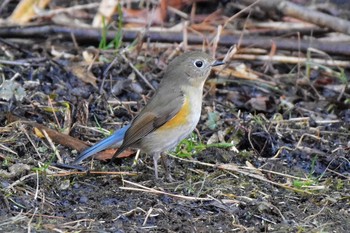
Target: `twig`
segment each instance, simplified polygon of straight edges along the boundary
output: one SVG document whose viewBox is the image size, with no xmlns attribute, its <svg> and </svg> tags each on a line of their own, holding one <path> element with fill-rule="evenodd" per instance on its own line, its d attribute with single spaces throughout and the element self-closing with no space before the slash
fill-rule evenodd
<svg viewBox="0 0 350 233">
<path fill-rule="evenodd" d="M 60 157 L 59 149 L 58 151 L 52 140 L 48 134 L 45 130 L 42 130 L 42 132 L 44 135 L 46 139 L 51 147 L 53 151 L 56 156 L 59 163 L 63 163 L 63 160 L 61 156 Z"/>
<path fill-rule="evenodd" d="M 3 10 L 5 7 L 11 0 L 5 0 L 1 3 L 0 8 L 0 15 L 1 15 Z"/>
<path fill-rule="evenodd" d="M 32 216 L 28 222 L 27 225 L 27 232 L 30 233 L 31 231 L 31 224 L 38 209 L 38 207 L 36 207 Z"/>
<path fill-rule="evenodd" d="M 0 221 L 0 227 L 7 225 L 12 225 L 16 222 L 19 222 L 27 220 L 28 219 L 25 215 L 28 213 L 23 213 L 23 209 L 21 209 L 16 216 L 4 218 L 4 219 Z"/>
<path fill-rule="evenodd" d="M 252 215 L 262 220 L 273 224 L 277 224 L 277 223 L 264 217 L 256 215 Z"/>
<path fill-rule="evenodd" d="M 253 2 L 248 6 L 238 12 L 232 16 L 227 20 L 225 22 L 223 26 L 223 29 L 226 28 L 227 24 L 232 21 L 238 17 L 246 11 L 249 10 L 251 10 L 252 7 L 259 3 L 260 0 L 256 0 Z"/>
<path fill-rule="evenodd" d="M 12 65 L 23 66 L 28 67 L 32 65 L 28 62 L 22 61 L 12 61 L 4 60 L 0 60 L 0 64 L 8 65 Z"/>
<path fill-rule="evenodd" d="M 278 38 L 265 36 L 251 35 L 244 35 L 244 39 L 240 43 L 240 47 L 254 47 L 270 49 L 272 40 L 276 45 L 277 49 L 298 51 L 300 46 L 300 51 L 306 52 L 311 47 L 315 48 L 329 54 L 350 55 L 350 43 L 341 41 L 336 42 L 330 41 L 319 41 L 315 40 L 311 42 L 306 39 L 300 41 L 300 45 L 293 39 Z M 26 38 L 30 37 L 41 38 L 47 38 L 51 35 L 56 34 L 60 34 L 64 38 L 70 39 L 73 34 L 79 42 L 94 43 L 98 43 L 101 37 L 101 32 L 99 29 L 55 26 L 49 26 L 8 27 L 4 27 L 0 28 L 0 37 L 6 38 L 21 37 Z M 149 30 L 144 34 L 143 39 L 152 42 L 175 43 L 173 42 L 181 43 L 183 40 L 183 33 L 164 30 L 165 31 L 155 31 Z M 220 38 L 219 45 L 226 46 L 231 46 L 238 43 L 240 40 L 240 35 L 222 35 Z M 205 39 L 204 37 L 196 34 L 190 33 L 188 35 L 188 44 L 203 44 L 203 40 L 206 39 L 211 42 L 214 35 L 208 35 Z M 132 41 L 138 37 L 139 31 L 135 30 L 123 30 L 123 41 Z M 107 40 L 112 40 L 115 36 L 115 31 L 110 30 L 107 34 Z"/>
<path fill-rule="evenodd" d="M 126 56 L 122 53 L 122 55 L 121 55 L 125 62 L 129 64 L 129 65 L 142 80 L 154 91 L 155 91 L 155 88 L 153 86 L 140 71 L 132 64 Z"/>
<path fill-rule="evenodd" d="M 47 17 L 51 17 L 58 14 L 65 13 L 73 13 L 74 11 L 78 11 L 86 9 L 94 9 L 98 8 L 99 4 L 100 3 L 88 3 L 90 4 L 80 5 L 76 5 L 71 7 L 56 9 L 43 12 L 39 13 L 37 17 L 36 15 L 36 18 Z"/>
<path fill-rule="evenodd" d="M 7 118 L 8 122 L 13 122 L 18 121 L 24 124 L 30 125 L 30 126 L 38 128 L 40 131 L 45 130 L 50 137 L 51 138 L 55 140 L 52 140 L 56 143 L 60 144 L 79 151 L 82 151 L 87 148 L 87 145 L 81 141 L 75 138 L 68 135 L 63 135 L 63 134 L 51 129 L 47 127 L 32 121 L 26 121 L 26 119 L 22 119 L 14 115 L 10 114 L 8 114 Z M 29 135 L 24 131 L 30 141 Z M 37 151 L 38 155 L 41 157 L 39 152 Z M 35 149 L 34 142 L 32 143 Z"/>
<path fill-rule="evenodd" d="M 151 214 L 153 210 L 152 206 L 147 212 L 146 216 L 143 222 L 142 226 L 145 226 L 147 222 L 147 221 Z"/>
<path fill-rule="evenodd" d="M 2 144 L 0 144 L 0 149 L 6 151 L 15 155 L 18 155 L 18 153 L 5 146 Z"/>
<path fill-rule="evenodd" d="M 307 194 L 312 195 L 312 193 L 308 191 L 295 188 L 279 183 L 270 180 L 260 175 L 251 173 L 248 169 L 248 171 L 243 171 L 244 167 L 239 167 L 232 164 L 211 164 L 198 161 L 183 159 L 170 154 L 167 154 L 170 156 L 179 160 L 183 161 L 202 165 L 217 168 L 224 170 L 232 171 L 237 172 L 242 174 L 259 180 L 265 182 L 290 190 L 294 191 L 294 192 Z"/>
<path fill-rule="evenodd" d="M 309 22 L 313 23 L 322 27 L 326 27 L 334 30 L 335 31 L 350 34 L 350 22 L 346 20 L 336 17 L 320 12 L 314 10 L 309 8 L 298 5 L 289 1 L 273 0 L 261 0 L 258 4 L 259 6 L 267 11 L 271 11 L 273 9 L 277 10 L 283 14 L 288 16 L 293 17 Z M 245 3 L 250 4 L 256 2 L 256 0 L 244 0 Z"/>
<path fill-rule="evenodd" d="M 133 185 L 140 188 L 126 187 L 119 187 L 120 189 L 134 191 L 146 192 L 148 193 L 165 195 L 186 200 L 197 201 L 208 201 L 212 199 L 208 198 L 203 198 L 187 196 L 180 195 L 169 193 L 151 188 L 146 187 L 142 185 L 130 181 L 124 180 L 123 181 L 123 182 L 128 184 Z"/>
<path fill-rule="evenodd" d="M 328 141 L 318 136 L 312 135 L 313 134 L 304 133 L 300 138 L 297 143 L 295 147 L 293 148 L 286 146 L 284 146 L 280 147 L 276 154 L 271 158 L 277 158 L 282 151 L 284 149 L 292 151 L 294 151 L 300 148 L 300 144 L 301 144 L 304 138 L 305 137 L 307 136 L 315 139 L 318 140 L 322 141 L 324 143 L 328 143 Z"/>
<path fill-rule="evenodd" d="M 311 59 L 299 57 L 295 57 L 279 55 L 272 55 L 274 56 L 266 55 L 265 55 L 243 54 L 234 54 L 232 58 L 232 59 L 237 60 L 257 61 L 255 60 L 264 61 L 279 62 L 293 64 L 298 64 L 302 63 L 303 64 L 308 63 L 316 65 L 314 66 L 323 65 L 339 67 L 350 67 L 350 61 L 335 60 L 327 59 L 319 59 L 315 58 Z"/>
<path fill-rule="evenodd" d="M 34 214 L 26 212 L 26 213 L 19 212 L 17 216 L 21 214 L 21 215 L 28 216 L 40 216 L 41 218 L 46 217 L 44 218 L 55 219 L 61 220 L 65 219 L 65 217 L 48 215 L 42 213 L 38 213 Z M 76 221 L 76 222 L 85 220 L 83 219 L 79 220 Z M 91 220 L 89 219 L 84 219 L 87 220 Z M 67 223 L 63 224 L 64 225 Z"/>
<path fill-rule="evenodd" d="M 32 173 L 27 175 L 26 175 L 17 180 L 10 185 L 6 187 L 6 190 L 8 190 L 12 188 L 17 185 L 23 181 L 28 178 L 36 175 L 36 173 Z"/>
<path fill-rule="evenodd" d="M 216 53 L 219 41 L 220 41 L 220 37 L 222 33 L 223 28 L 220 24 L 217 28 L 217 32 L 216 35 L 213 40 L 213 44 L 212 49 L 214 51 L 212 51 L 214 59 L 216 57 Z"/>
<path fill-rule="evenodd" d="M 34 201 L 36 201 L 38 197 L 39 189 L 39 174 L 37 170 L 36 173 L 36 186 L 34 198 Z"/>
<path fill-rule="evenodd" d="M 32 140 L 24 126 L 21 123 L 19 127 L 20 129 L 26 136 L 32 145 L 37 154 L 40 159 L 42 159 L 41 155 L 38 149 L 33 140 Z"/>
<path fill-rule="evenodd" d="M 135 208 L 130 210 L 119 215 L 114 219 L 112 220 L 115 221 L 121 217 L 124 216 L 128 217 L 129 216 L 133 214 L 135 213 L 133 212 L 140 211 L 143 213 L 146 213 L 146 211 L 139 207 L 137 207 Z"/>
<path fill-rule="evenodd" d="M 73 175 L 88 175 L 86 174 L 93 175 L 114 175 L 129 176 L 133 176 L 137 175 L 137 173 L 127 172 L 110 172 L 98 171 L 94 171 L 88 170 L 90 171 L 82 171 L 65 172 L 61 173 L 49 174 L 46 176 L 52 176 L 57 177 Z"/>
</svg>

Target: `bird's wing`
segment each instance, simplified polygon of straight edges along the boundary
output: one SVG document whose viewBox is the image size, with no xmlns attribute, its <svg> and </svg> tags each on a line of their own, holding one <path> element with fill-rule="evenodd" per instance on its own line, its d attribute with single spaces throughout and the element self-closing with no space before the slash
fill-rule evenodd
<svg viewBox="0 0 350 233">
<path fill-rule="evenodd" d="M 119 149 L 124 149 L 131 146 L 147 135 L 160 127 L 176 116 L 183 106 L 185 102 L 185 98 L 184 94 L 180 91 L 176 92 L 166 93 L 161 94 L 161 93 L 156 94 L 140 113 L 133 121 L 130 127 L 126 133 L 122 147 Z"/>
</svg>

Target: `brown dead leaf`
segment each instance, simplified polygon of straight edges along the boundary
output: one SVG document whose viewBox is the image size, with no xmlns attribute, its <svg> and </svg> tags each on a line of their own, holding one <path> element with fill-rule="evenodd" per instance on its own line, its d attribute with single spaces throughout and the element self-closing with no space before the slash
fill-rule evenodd
<svg viewBox="0 0 350 233">
<path fill-rule="evenodd" d="M 38 128 L 34 127 L 34 132 L 36 136 L 40 138 L 44 138 L 45 136 L 43 134 Z"/>
<path fill-rule="evenodd" d="M 225 69 L 221 69 L 217 67 L 215 68 L 214 66 L 214 71 L 220 71 L 220 75 L 223 76 L 228 76 L 226 77 L 232 76 L 244 79 L 253 80 L 258 80 L 258 76 L 256 75 L 254 71 L 253 71 L 245 65 L 243 64 L 240 65 L 233 68 L 231 67 L 226 67 Z"/>
<path fill-rule="evenodd" d="M 50 51 L 51 55 L 55 57 L 56 58 L 60 58 L 71 59 L 71 60 L 75 58 L 76 56 L 72 54 L 65 51 L 65 48 L 58 49 L 54 46 L 51 46 L 51 50 Z"/>
<path fill-rule="evenodd" d="M 104 161 L 112 159 L 114 155 L 117 150 L 118 149 L 108 149 L 103 151 L 102 151 L 98 153 L 93 157 L 98 160 Z M 127 149 L 117 156 L 116 158 L 125 158 L 129 157 L 136 152 L 130 149 Z"/>
<path fill-rule="evenodd" d="M 277 104 L 275 99 L 273 97 L 269 96 L 259 96 L 257 97 L 251 98 L 246 104 L 247 108 L 250 108 L 259 111 L 270 112 L 275 111 L 276 107 Z"/>
<path fill-rule="evenodd" d="M 252 108 L 259 111 L 265 111 L 267 110 L 267 106 L 266 102 L 268 101 L 268 97 L 255 97 L 257 98 L 252 98 L 247 102 L 247 106 L 248 105 Z"/>
<path fill-rule="evenodd" d="M 92 85 L 96 88 L 97 88 L 96 79 L 97 81 L 97 79 L 92 72 L 83 67 L 79 65 L 73 65 L 70 67 L 70 71 L 77 77 L 81 80 Z"/>
<path fill-rule="evenodd" d="M 97 55 L 96 54 L 94 51 L 86 50 L 85 49 L 82 53 L 82 54 L 84 61 L 88 63 L 89 64 L 93 63 L 95 60 Z"/>
<path fill-rule="evenodd" d="M 44 9 L 51 1 L 52 0 L 22 0 L 17 6 L 9 18 L 9 20 L 15 23 L 20 24 L 24 24 L 31 20 L 33 17 L 37 15 L 36 11 L 40 9 Z"/>
</svg>

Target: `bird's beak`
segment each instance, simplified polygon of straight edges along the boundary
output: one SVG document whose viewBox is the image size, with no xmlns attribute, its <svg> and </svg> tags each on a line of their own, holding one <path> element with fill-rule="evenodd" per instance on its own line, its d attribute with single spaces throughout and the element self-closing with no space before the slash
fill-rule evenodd
<svg viewBox="0 0 350 233">
<path fill-rule="evenodd" d="M 212 67 L 219 66 L 225 64 L 225 62 L 220 61 L 216 61 L 212 64 L 211 65 Z"/>
</svg>

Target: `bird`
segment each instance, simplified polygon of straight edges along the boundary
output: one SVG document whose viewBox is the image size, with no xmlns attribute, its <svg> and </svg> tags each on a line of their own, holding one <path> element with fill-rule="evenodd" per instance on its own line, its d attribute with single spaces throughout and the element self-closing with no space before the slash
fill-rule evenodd
<svg viewBox="0 0 350 233">
<path fill-rule="evenodd" d="M 153 155 L 154 171 L 155 178 L 158 179 L 158 163 L 159 159 L 167 151 L 175 147 L 178 143 L 189 135 L 195 128 L 201 116 L 202 102 L 202 96 L 204 84 L 214 66 L 224 65 L 224 62 L 215 60 L 211 55 L 201 51 L 190 51 L 178 56 L 172 60 L 166 68 L 158 88 L 153 96 L 150 100 L 133 120 L 129 124 L 118 130 L 115 133 L 82 152 L 75 160 L 73 164 L 79 164 L 85 159 L 101 151 L 111 147 L 119 147 L 112 158 L 117 156 L 128 148 L 140 149 L 147 154 Z M 171 179 L 170 175 L 166 174 L 167 178 Z"/>
</svg>

